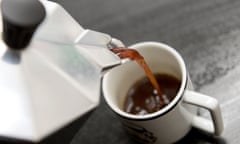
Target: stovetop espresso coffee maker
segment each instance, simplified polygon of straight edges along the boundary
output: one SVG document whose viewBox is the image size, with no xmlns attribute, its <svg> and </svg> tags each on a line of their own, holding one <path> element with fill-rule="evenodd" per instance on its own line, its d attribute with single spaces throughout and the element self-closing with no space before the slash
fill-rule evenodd
<svg viewBox="0 0 240 144">
<path fill-rule="evenodd" d="M 99 104 L 101 75 L 104 70 L 122 64 L 119 58 L 108 49 L 114 46 L 122 46 L 121 41 L 112 38 L 106 34 L 82 28 L 61 6 L 56 3 L 45 0 L 1 0 L 1 10 L 2 20 L 0 24 L 2 34 L 0 44 L 0 139 L 11 139 L 28 141 L 34 143 L 39 143 L 46 138 L 65 127 L 77 119 L 80 119 L 92 110 Z"/>
</svg>

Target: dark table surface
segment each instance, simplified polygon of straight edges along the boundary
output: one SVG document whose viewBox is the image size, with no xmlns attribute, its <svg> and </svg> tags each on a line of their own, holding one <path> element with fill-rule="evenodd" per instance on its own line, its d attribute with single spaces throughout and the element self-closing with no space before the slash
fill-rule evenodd
<svg viewBox="0 0 240 144">
<path fill-rule="evenodd" d="M 201 0 L 197 1 L 189 0 L 55 0 L 63 6 L 83 27 L 106 33 L 123 41 L 127 46 L 142 41 L 156 41 L 166 43 L 177 49 L 183 56 L 187 65 L 192 80 L 195 86 L 196 90 L 208 95 L 212 96 L 220 101 L 225 128 L 221 137 L 215 137 L 201 132 L 195 129 L 191 130 L 187 136 L 177 143 L 192 144 L 196 144 L 200 143 L 207 144 L 235 144 L 240 142 L 240 46 L 240 0 Z M 70 144 L 127 144 L 134 143 L 124 131 L 117 117 L 113 114 L 102 99 L 100 106 L 94 112 L 78 132 Z M 205 111 L 201 112 L 205 115 Z"/>
</svg>

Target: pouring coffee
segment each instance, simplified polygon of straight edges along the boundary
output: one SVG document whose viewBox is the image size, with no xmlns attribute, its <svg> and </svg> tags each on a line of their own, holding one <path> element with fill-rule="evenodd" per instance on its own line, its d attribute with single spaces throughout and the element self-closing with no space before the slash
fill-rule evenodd
<svg viewBox="0 0 240 144">
<path fill-rule="evenodd" d="M 99 104 L 101 77 L 105 70 L 118 66 L 122 64 L 122 60 L 109 49 L 111 48 L 124 46 L 121 41 L 117 40 L 106 34 L 86 29 L 80 26 L 61 6 L 56 3 L 45 0 L 2 0 L 1 6 L 3 29 L 3 35 L 0 42 L 0 70 L 0 113 L 1 117 L 0 122 L 0 141 L 5 140 L 13 142 L 24 141 L 24 143 L 47 144 L 54 144 L 56 139 L 66 137 L 70 132 L 64 130 L 69 126 L 77 130 L 84 122 L 89 115 Z M 67 143 L 73 137 L 69 136 L 61 143 Z M 222 129 L 217 127 L 216 133 L 219 134 Z M 65 132 L 58 136 L 57 132 Z M 62 29 L 66 27 L 69 29 Z"/>
<path fill-rule="evenodd" d="M 142 115 L 150 113 L 156 112 L 170 103 L 171 101 L 175 96 L 180 87 L 180 81 L 172 76 L 165 74 L 156 74 L 154 75 L 153 73 L 144 59 L 144 58 L 137 50 L 124 48 L 114 48 L 110 50 L 112 51 L 118 55 L 121 59 L 127 58 L 131 59 L 137 62 L 141 68 L 145 71 L 146 76 L 147 77 L 142 79 L 135 83 L 133 87 L 128 91 L 125 102 L 124 103 L 124 108 L 123 108 L 126 112 L 138 115 Z"/>
</svg>

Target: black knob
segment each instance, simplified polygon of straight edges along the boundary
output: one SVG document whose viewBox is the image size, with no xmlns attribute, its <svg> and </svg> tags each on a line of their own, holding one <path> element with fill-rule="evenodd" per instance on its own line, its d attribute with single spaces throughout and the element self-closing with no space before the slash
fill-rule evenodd
<svg viewBox="0 0 240 144">
<path fill-rule="evenodd" d="M 35 31 L 38 26 L 44 19 L 46 14 L 45 9 L 41 2 L 37 0 L 2 0 L 1 8 L 2 12 L 3 30 L 3 39 L 5 42 L 10 48 L 18 50 L 23 49 L 28 45 Z"/>
</svg>

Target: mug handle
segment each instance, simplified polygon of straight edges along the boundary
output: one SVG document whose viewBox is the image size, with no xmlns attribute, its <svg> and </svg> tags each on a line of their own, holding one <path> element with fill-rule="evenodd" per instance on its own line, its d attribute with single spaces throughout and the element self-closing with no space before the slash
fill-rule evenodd
<svg viewBox="0 0 240 144">
<path fill-rule="evenodd" d="M 218 136 L 221 135 L 224 125 L 223 127 L 223 122 L 221 113 L 220 106 L 218 102 L 215 98 L 202 94 L 193 91 L 187 90 L 186 89 L 184 96 L 183 101 L 188 104 L 194 105 L 208 110 L 210 113 L 212 119 L 212 123 L 210 120 L 200 116 L 195 115 L 193 118 L 192 124 L 193 126 L 194 127 L 207 132 L 210 133 L 214 134 Z"/>
</svg>

